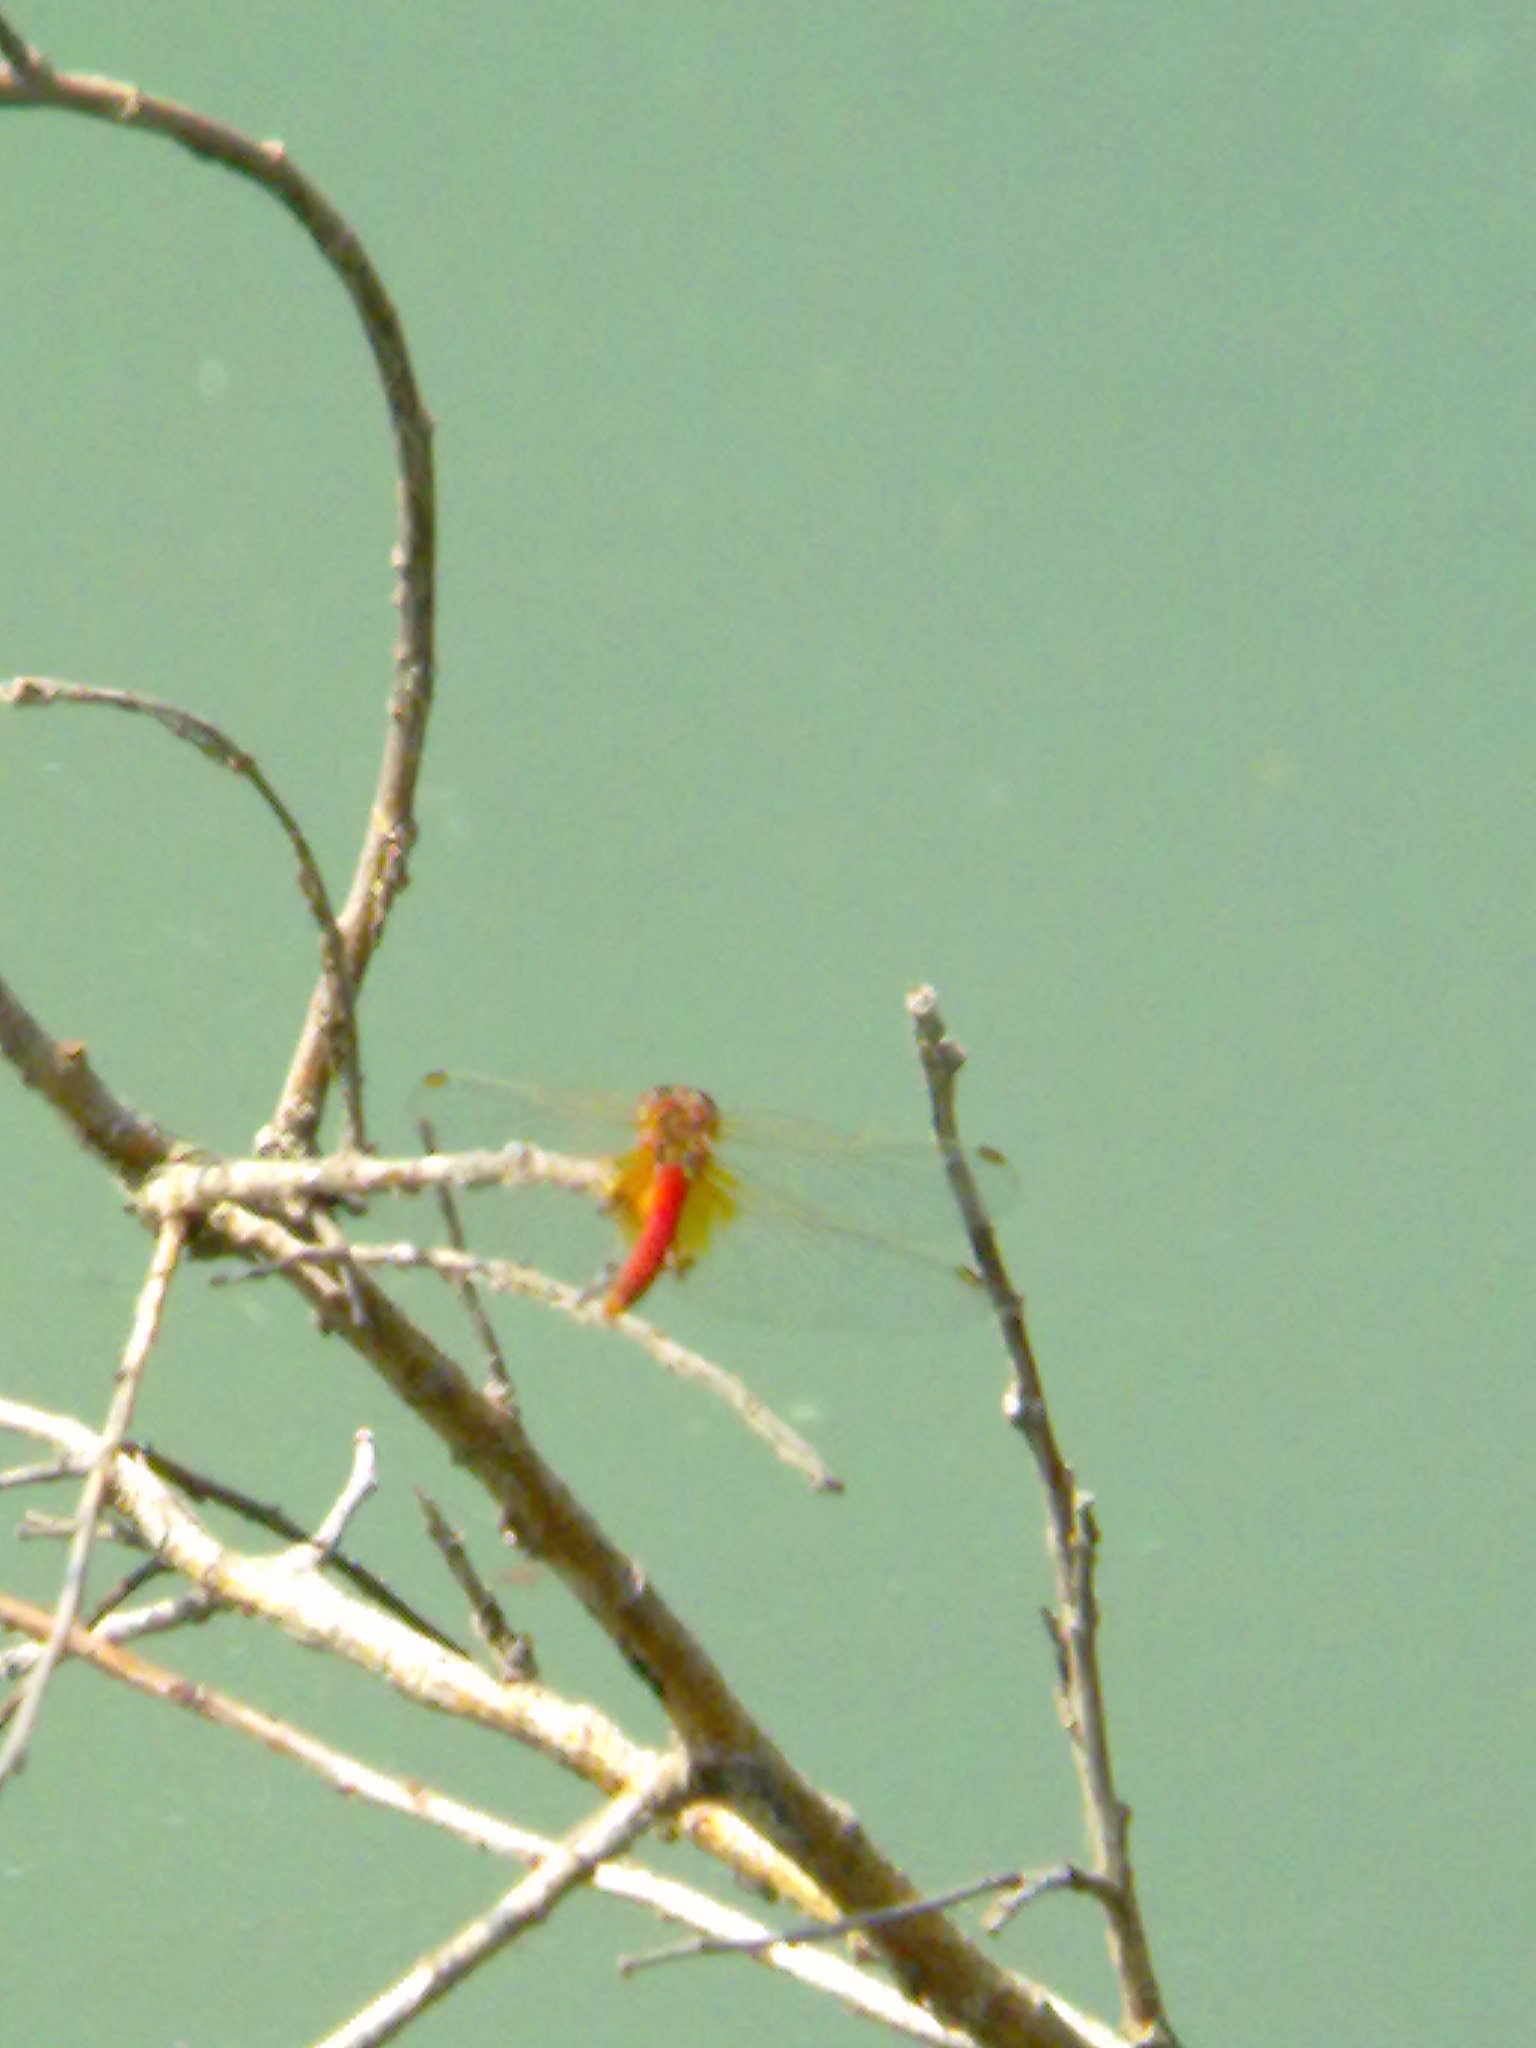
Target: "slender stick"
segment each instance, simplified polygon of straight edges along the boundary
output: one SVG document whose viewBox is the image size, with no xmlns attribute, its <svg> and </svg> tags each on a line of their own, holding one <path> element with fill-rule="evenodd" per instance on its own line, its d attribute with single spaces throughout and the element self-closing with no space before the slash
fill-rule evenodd
<svg viewBox="0 0 1536 2048">
<path fill-rule="evenodd" d="M 19 1704 L 0 1750 L 0 1789 L 21 1770 L 50 1677 L 62 1656 L 79 1614 L 99 1516 L 108 1488 L 110 1471 L 129 1424 L 143 1372 L 160 1327 L 170 1284 L 186 1243 L 187 1227 L 184 1219 L 172 1218 L 162 1224 L 120 1365 L 95 1459 L 82 1487 L 64 1579 L 44 1653 L 26 1679 Z"/>
<path fill-rule="evenodd" d="M 845 1482 L 826 1465 L 817 1450 L 733 1374 L 712 1360 L 674 1340 L 633 1311 L 614 1317 L 592 1293 L 515 1262 L 442 1248 L 421 1247 L 409 1242 L 380 1245 L 350 1242 L 344 1246 L 306 1246 L 283 1263 L 282 1271 L 299 1265 L 335 1268 L 350 1262 L 360 1268 L 419 1269 L 432 1271 L 454 1284 L 473 1280 L 496 1292 L 535 1300 L 586 1327 L 611 1331 L 635 1343 L 670 1374 L 698 1385 L 723 1402 L 744 1426 L 765 1443 L 781 1461 L 804 1475 L 817 1493 L 842 1493 Z M 491 1391 L 505 1404 L 498 1384 Z"/>
<path fill-rule="evenodd" d="M 587 1883 L 598 1865 L 620 1854 L 688 1797 L 689 1769 L 685 1755 L 672 1752 L 658 1759 L 642 1781 L 608 1803 L 575 1829 L 533 1870 L 488 1911 L 438 1947 L 348 2023 L 325 2037 L 315 2048 L 372 2048 L 395 2037 L 418 2015 L 525 1932 L 544 1921 L 570 1892 Z"/>
<path fill-rule="evenodd" d="M 1091 1495 L 1082 1490 L 1057 1441 L 1020 1294 L 1014 1289 L 957 1129 L 954 1088 L 966 1055 L 947 1034 L 933 989 L 915 989 L 907 1002 L 930 1095 L 935 1136 L 982 1278 L 995 1312 L 1013 1375 L 1004 1404 L 1005 1417 L 1023 1438 L 1033 1457 L 1045 1497 L 1048 1541 L 1057 1586 L 1057 1609 L 1046 1617 L 1057 1655 L 1060 1710 L 1079 1772 L 1093 1854 L 1092 1880 L 1077 1887 L 1093 1891 L 1105 1908 L 1108 1938 L 1126 2019 L 1140 2042 L 1173 2043 L 1136 1891 L 1129 1849 L 1130 1810 L 1116 1789 L 1098 1644 L 1099 1614 L 1095 1581 L 1099 1533 Z"/>
<path fill-rule="evenodd" d="M 146 716 L 250 784 L 286 835 L 297 865 L 300 890 L 319 930 L 324 971 L 330 976 L 336 1020 L 334 1050 L 347 1110 L 346 1148 L 360 1151 L 366 1142 L 359 1050 L 351 970 L 323 877 L 303 829 L 255 759 L 211 722 L 183 708 L 133 692 L 28 676 L 0 686 L 0 706 L 17 708 L 58 703 L 103 706 Z"/>
</svg>

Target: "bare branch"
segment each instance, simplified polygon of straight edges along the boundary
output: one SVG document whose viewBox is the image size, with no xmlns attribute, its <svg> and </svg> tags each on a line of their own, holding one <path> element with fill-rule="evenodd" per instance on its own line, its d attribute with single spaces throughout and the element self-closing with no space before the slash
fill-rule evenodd
<svg viewBox="0 0 1536 2048">
<path fill-rule="evenodd" d="M 447 1442 L 463 1467 L 485 1488 L 530 1554 L 551 1565 L 634 1669 L 644 1675 L 694 1757 L 711 1760 L 711 1790 L 772 1841 L 846 1912 L 897 1904 L 918 1894 L 847 1811 L 815 1789 L 771 1742 L 651 1580 L 607 1536 L 538 1453 L 518 1416 L 488 1397 L 363 1275 L 366 1315 L 359 1320 L 338 1277 L 302 1264 L 287 1276 L 333 1332 L 360 1353 L 425 1423 Z M 930 1915 L 876 1931 L 872 1938 L 907 1982 L 920 1982 L 931 2008 L 993 2048 L 1081 2048 L 1088 2023 L 1053 1995 L 1006 1972 L 947 1920 Z M 302 1250 L 302 1242 L 280 1224 L 230 1203 L 216 1206 L 204 1223 L 244 1257 L 282 1261 Z"/>
<path fill-rule="evenodd" d="M 463 1653 L 347 1595 L 304 1563 L 303 1543 L 277 1557 L 247 1557 L 226 1547 L 205 1529 L 138 1453 L 121 1452 L 111 1471 L 114 1506 L 133 1533 L 213 1603 L 280 1628 L 292 1641 L 320 1648 L 371 1674 L 414 1703 L 500 1732 L 610 1795 L 632 1783 L 656 1752 L 632 1742 L 612 1720 L 587 1704 L 572 1704 L 541 1683 L 501 1681 Z M 700 1800 L 679 1817 L 678 1832 L 756 1889 L 792 1900 L 804 1911 L 832 1915 L 836 1909 L 796 1866 L 722 1805 Z M 95 1463 L 101 1438 L 74 1420 L 0 1397 L 0 1428 L 55 1445 L 72 1460 Z"/>
<path fill-rule="evenodd" d="M 417 1498 L 430 1537 L 469 1606 L 474 1629 L 493 1657 L 498 1675 L 505 1681 L 525 1681 L 539 1676 L 531 1637 L 511 1627 L 501 1606 L 473 1564 L 461 1534 L 447 1520 L 435 1502 L 418 1487 Z"/>
<path fill-rule="evenodd" d="M 493 1908 L 420 1961 L 405 1977 L 347 2024 L 324 2038 L 316 2048 L 370 2048 L 394 2038 L 419 2014 L 526 1931 L 546 1919 L 563 1897 L 589 1880 L 598 1865 L 618 1855 L 688 1797 L 688 1760 L 680 1753 L 659 1758 L 643 1780 L 579 1826 Z"/>
<path fill-rule="evenodd" d="M 14 1067 L 24 1084 L 40 1093 L 71 1126 L 78 1138 L 130 1187 L 170 1156 L 176 1143 L 168 1133 L 114 1096 L 91 1068 L 84 1046 L 77 1041 L 55 1041 L 44 1032 L 5 982 L 0 979 L 0 1054 Z"/>
<path fill-rule="evenodd" d="M 327 1563 L 339 1545 L 352 1516 L 377 1487 L 375 1440 L 370 1430 L 362 1427 L 355 1434 L 353 1464 L 343 1490 L 315 1532 L 311 1546 L 317 1564 Z"/>
<path fill-rule="evenodd" d="M 699 1385 L 720 1400 L 787 1465 L 803 1474 L 818 1493 L 842 1493 L 845 1483 L 829 1469 L 814 1448 L 775 1413 L 736 1376 L 703 1355 L 684 1346 L 632 1311 L 613 1317 L 588 1288 L 578 1288 L 515 1262 L 440 1248 L 426 1248 L 403 1242 L 391 1245 L 349 1243 L 344 1246 L 306 1246 L 272 1271 L 284 1271 L 298 1265 L 336 1267 L 350 1261 L 361 1267 L 430 1270 L 451 1281 L 476 1280 L 493 1291 L 538 1301 L 584 1326 L 613 1331 L 637 1344 L 669 1373 Z"/>
<path fill-rule="evenodd" d="M 280 1507 L 258 1501 L 243 1491 L 191 1467 L 151 1444 L 140 1442 L 124 1445 L 144 1459 L 150 1470 L 192 1501 L 213 1501 L 251 1524 L 294 1545 L 306 1541 L 306 1531 Z M 336 1546 L 327 1554 L 327 1571 L 344 1580 L 369 1601 L 422 1636 L 455 1653 L 462 1654 L 459 1643 L 354 1556 Z M 98 1615 L 109 1610 L 98 1606 Z"/>
<path fill-rule="evenodd" d="M 324 972 L 330 976 L 336 1020 L 334 1048 L 347 1110 L 347 1148 L 360 1150 L 365 1142 L 363 1096 L 351 969 L 321 872 L 301 826 L 253 757 L 207 720 L 181 708 L 126 690 L 102 688 L 36 677 L 20 677 L 0 687 L 0 707 L 23 707 L 61 703 L 102 706 L 144 715 L 236 775 L 249 782 L 286 835 L 295 857 L 300 888 L 320 935 Z"/>
<path fill-rule="evenodd" d="M 436 509 L 431 420 L 423 403 L 398 313 L 352 226 L 288 157 L 281 143 L 258 141 L 219 121 L 114 79 L 56 72 L 7 27 L 3 48 L 10 67 L 0 71 L 0 107 L 57 109 L 158 135 L 257 184 L 302 226 L 351 299 L 374 357 L 392 426 L 400 484 L 400 531 L 395 553 L 400 624 L 381 766 L 349 895 L 338 919 L 352 991 L 358 990 L 395 898 L 406 882 L 409 854 L 415 839 L 414 794 L 434 683 Z M 338 1023 L 334 976 L 327 970 L 317 985 L 269 1135 L 272 1150 L 308 1150 L 318 1127 L 336 1054 L 333 1042 Z"/>
<path fill-rule="evenodd" d="M 22 77 L 33 77 L 46 70 L 46 66 L 38 53 L 26 43 L 4 18 L 0 16 L 0 52 Z"/>
<path fill-rule="evenodd" d="M 1094 1867 L 1075 1888 L 1092 1891 L 1105 1907 L 1109 1942 L 1127 2021 L 1139 2039 L 1172 2042 L 1139 1903 L 1129 1851 L 1130 1810 L 1116 1790 L 1098 1645 L 1098 1610 L 1095 1579 L 1099 1535 L 1091 1496 L 1082 1491 L 1057 1442 L 1025 1318 L 1024 1303 L 1007 1274 L 994 1229 L 959 1138 L 953 1094 L 965 1054 L 946 1033 L 934 990 L 923 986 L 907 1000 L 930 1096 L 935 1133 L 980 1274 L 994 1308 L 1013 1373 L 1003 1412 L 1033 1454 L 1045 1497 L 1049 1546 L 1057 1590 L 1057 1609 L 1047 1620 L 1058 1653 L 1059 1705 L 1082 1785 Z"/>
<path fill-rule="evenodd" d="M 542 1151 L 530 1145 L 514 1144 L 501 1150 L 381 1160 L 363 1155 L 339 1154 L 304 1160 L 251 1159 L 225 1160 L 182 1158 L 164 1168 L 140 1191 L 139 1204 L 144 1213 L 157 1221 L 171 1215 L 198 1216 L 223 1203 L 283 1206 L 287 1204 L 369 1199 L 383 1193 L 415 1193 L 438 1186 L 549 1186 L 603 1200 L 611 1187 L 611 1169 L 602 1162 Z"/>
<path fill-rule="evenodd" d="M 517 1414 L 477 1389 L 464 1372 L 352 1264 L 346 1277 L 297 1263 L 284 1275 L 330 1330 L 360 1354 L 487 1492 L 529 1553 L 547 1562 L 593 1616 L 632 1669 L 644 1675 L 696 1761 L 707 1765 L 707 1787 L 768 1838 L 843 1913 L 901 1904 L 919 1894 L 842 1806 L 824 1797 L 778 1751 L 650 1579 L 610 1540 L 537 1451 Z M 870 1938 L 940 2017 L 964 2027 L 989 2048 L 1081 2048 L 1094 2024 L 1046 1991 L 1003 1970 L 947 1919 L 932 1914 L 877 1930 Z M 282 1264 L 311 1248 L 294 1230 L 233 1200 L 220 1198 L 201 1217 L 199 1239 L 248 1260 Z"/>
<path fill-rule="evenodd" d="M 186 1222 L 173 1218 L 163 1223 L 139 1300 L 94 1461 L 82 1487 L 66 1572 L 43 1655 L 29 1674 L 0 1754 L 0 1789 L 21 1770 L 49 1680 L 79 1615 L 99 1515 L 108 1490 L 111 1467 L 127 1430 L 145 1365 L 158 1334 L 170 1284 L 186 1243 Z"/>
<path fill-rule="evenodd" d="M 137 1616 L 119 1616 L 91 1630 L 74 1629 L 68 1645 L 70 1654 L 141 1693 L 258 1742 L 273 1753 L 302 1765 L 342 1794 L 449 1833 L 467 1845 L 507 1858 L 539 1863 L 559 1847 L 544 1837 L 450 1798 L 419 1782 L 383 1772 L 207 1684 L 189 1685 L 179 1675 L 118 1647 L 138 1633 Z M 969 2037 L 944 2028 L 879 1980 L 841 1960 L 796 1948 L 755 1956 L 779 1972 L 933 2048 L 968 2048 Z M 722 1940 L 772 1937 L 737 1908 L 723 1905 L 692 1887 L 627 1862 L 611 1860 L 598 1865 L 590 1877 L 593 1889 L 680 1925 L 693 1927 Z M 0 1591 L 0 1625 L 45 1638 L 52 1620 L 47 1611 Z M 41 1651 L 24 1647 L 17 1655 L 29 1659 Z"/>
</svg>

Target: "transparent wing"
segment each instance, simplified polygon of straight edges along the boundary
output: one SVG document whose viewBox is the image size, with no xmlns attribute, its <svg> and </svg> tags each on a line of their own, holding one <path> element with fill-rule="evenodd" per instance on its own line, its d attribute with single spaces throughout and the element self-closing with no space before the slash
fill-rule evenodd
<svg viewBox="0 0 1536 2048">
<path fill-rule="evenodd" d="M 975 1308 L 982 1296 L 965 1266 L 965 1245 L 941 1162 L 933 1146 L 864 1139 L 796 1118 L 730 1114 L 723 1118 L 714 1173 L 729 1189 L 734 1215 L 711 1234 L 706 1250 L 688 1271 L 664 1276 L 639 1309 L 660 1322 L 694 1312 L 804 1328 L 875 1329 L 936 1328 Z M 634 1099 L 619 1093 L 562 1089 L 458 1074 L 431 1077 L 417 1095 L 443 1149 L 476 1149 L 520 1139 L 586 1157 L 619 1157 L 634 1141 Z M 485 1218 L 496 1246 L 579 1282 L 590 1281 L 621 1248 L 616 1228 L 588 1205 L 543 1190 L 507 1193 L 476 1207 L 468 1226 L 478 1239 Z M 999 1154 L 980 1150 L 971 1160 L 993 1214 L 1008 1207 L 1017 1194 L 1017 1178 Z"/>
<path fill-rule="evenodd" d="M 857 1136 L 808 1120 L 726 1111 L 722 1117 L 718 1154 L 742 1192 L 743 1208 L 802 1214 L 814 1222 L 917 1244 L 946 1242 L 954 1230 L 954 1203 L 934 1145 Z M 430 1077 L 417 1092 L 418 1112 L 431 1120 L 444 1149 L 474 1149 L 521 1139 L 578 1156 L 604 1158 L 622 1154 L 635 1143 L 635 1098 L 619 1092 L 565 1089 L 472 1075 L 442 1074 Z M 967 1154 L 992 1214 L 1005 1213 L 1018 1198 L 1017 1176 L 1000 1153 L 981 1147 Z"/>
</svg>

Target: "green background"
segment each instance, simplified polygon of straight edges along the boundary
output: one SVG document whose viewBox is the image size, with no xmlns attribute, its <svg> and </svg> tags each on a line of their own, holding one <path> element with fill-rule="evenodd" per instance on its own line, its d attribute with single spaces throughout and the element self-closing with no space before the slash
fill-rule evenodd
<svg viewBox="0 0 1536 2048">
<path fill-rule="evenodd" d="M 967 1120 L 1019 1160 L 1025 1196 L 1007 1231 L 1068 1449 L 1102 1506 L 1107 1679 L 1146 1907 L 1174 2018 L 1188 2043 L 1517 2040 L 1528 2022 L 1533 1740 L 1530 838 L 1535 22 L 1469 6 L 588 4 L 414 8 L 137 9 L 37 4 L 19 23 L 60 65 L 113 73 L 283 141 L 357 226 L 398 300 L 441 436 L 442 676 L 413 882 L 370 983 L 364 1024 L 378 1137 L 403 1146 L 411 1081 L 438 1063 L 625 1088 L 668 1078 L 846 1125 L 921 1131 L 901 997 L 932 978 L 970 1050 Z M 389 677 L 393 484 L 380 401 L 352 314 L 313 251 L 267 198 L 157 141 L 49 112 L 0 119 L 0 667 L 148 690 L 222 721 L 262 758 L 341 883 L 367 810 Z M 816 1434 L 851 1491 L 817 1500 L 625 1347 L 509 1319 L 534 1433 L 695 1626 L 788 1750 L 928 1886 L 1078 1851 L 1076 1797 L 1050 1703 L 1038 1500 L 996 1413 L 1003 1369 L 984 1328 L 892 1344 L 748 1331 L 724 1355 Z M 503 1875 L 445 1841 L 338 1802 L 274 1760 L 70 1670 L 0 1822 L 0 1950 L 14 2038 L 231 2047 L 313 2038 L 493 1896 Z M 316 964 L 283 849 L 247 791 L 144 726 L 60 710 L 0 723 L 2 971 L 134 1101 L 200 1142 L 241 1150 L 269 1108 Z M 356 1528 L 359 1547 L 442 1614 L 453 1606 L 414 1526 L 413 1483 L 478 1516 L 437 1449 L 277 1292 L 222 1298 L 191 1277 L 146 1395 L 145 1432 L 304 1516 L 323 1510 L 362 1422 L 380 1431 L 385 1490 Z M 650 1922 L 586 1899 L 428 2021 L 429 2041 L 836 2042 L 855 2023 L 746 1965 L 711 1962 L 617 1982 L 611 1957 L 658 1938 Z M 143 1240 L 41 1105 L 0 1086 L 8 1187 L 0 1384 L 21 1397 L 100 1414 Z M 487 1738 L 427 1727 L 360 1681 L 228 1623 L 169 1650 L 182 1667 L 533 1825 L 571 1825 L 592 1795 Z M 659 1732 L 641 1691 L 550 1582 L 513 1597 L 554 1683 Z M 1091 1909 L 1053 1900 L 1005 1936 L 1007 1958 L 1101 2012 L 1113 2006 Z M 57 1560 L 33 1545 L 5 1573 L 48 1588 Z"/>
</svg>

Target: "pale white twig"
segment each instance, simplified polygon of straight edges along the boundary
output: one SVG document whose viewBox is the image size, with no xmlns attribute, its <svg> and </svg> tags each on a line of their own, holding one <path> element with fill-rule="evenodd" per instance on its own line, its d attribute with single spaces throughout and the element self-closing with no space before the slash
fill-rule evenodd
<svg viewBox="0 0 1536 2048">
<path fill-rule="evenodd" d="M 355 1433 L 353 1464 L 343 1490 L 316 1530 L 307 1548 L 312 1552 L 315 1564 L 323 1563 L 339 1546 L 350 1518 L 376 1488 L 376 1459 L 374 1434 L 365 1427 Z"/>
<path fill-rule="evenodd" d="M 421 1634 L 303 1565 L 304 1546 L 274 1556 L 250 1557 L 224 1548 L 139 1456 L 120 1452 L 112 1467 L 113 1502 L 144 1545 L 214 1601 L 277 1627 L 296 1642 L 328 1651 L 385 1682 L 414 1703 L 499 1731 L 607 1792 L 635 1782 L 655 1753 L 632 1741 L 613 1720 L 586 1703 L 570 1702 L 542 1683 L 502 1683 L 481 1665 Z M 806 1912 L 830 1911 L 827 1900 L 801 1869 L 735 1813 L 712 1801 L 699 1801 L 680 1816 L 677 1831 L 752 1886 L 795 1902 Z M 72 1419 L 0 1396 L 0 1428 L 55 1445 L 68 1456 L 90 1458 L 100 1444 L 96 1433 Z"/>
<path fill-rule="evenodd" d="M 91 1626 L 90 1639 L 120 1646 L 193 1623 L 206 1622 L 218 1607 L 200 1588 L 184 1588 L 173 1595 L 130 1609 L 122 1609 L 102 1617 Z M 30 1670 L 43 1653 L 43 1643 L 23 1640 L 0 1655 L 0 1682 L 7 1682 Z"/>
<path fill-rule="evenodd" d="M 529 1145 L 513 1144 L 499 1150 L 380 1159 L 358 1154 L 335 1154 L 316 1159 L 176 1160 L 151 1174 L 136 1196 L 140 1210 L 153 1218 L 199 1214 L 226 1200 L 258 1205 L 307 1200 L 366 1199 L 382 1193 L 413 1193 L 434 1187 L 549 1186 L 605 1200 L 612 1188 L 611 1163 L 549 1152 Z"/>
<path fill-rule="evenodd" d="M 372 2048 L 397 2036 L 414 2018 L 526 1931 L 546 1919 L 563 1897 L 589 1880 L 598 1865 L 620 1854 L 688 1796 L 689 1762 L 680 1751 L 656 1758 L 644 1778 L 577 1827 L 534 1869 L 489 1910 L 424 1957 L 393 1986 L 352 2019 L 319 2042 L 316 2048 Z"/>
<path fill-rule="evenodd" d="M 839 1493 L 844 1485 L 812 1447 L 735 1376 L 711 1360 L 673 1340 L 634 1312 L 611 1317 L 592 1293 L 515 1262 L 439 1247 L 422 1247 L 405 1240 L 394 1244 L 358 1244 L 305 1248 L 287 1264 L 337 1266 L 349 1258 L 358 1265 L 402 1270 L 427 1269 L 453 1281 L 472 1279 L 495 1291 L 535 1300 L 588 1327 L 614 1330 L 639 1346 L 669 1373 L 697 1384 L 725 1403 L 744 1425 L 763 1440 L 779 1459 L 802 1473 L 817 1491 Z"/>
<path fill-rule="evenodd" d="M 127 1431 L 145 1365 L 158 1333 L 169 1287 L 186 1242 L 186 1219 L 172 1216 L 162 1223 L 127 1343 L 117 1371 L 112 1398 L 76 1511 L 75 1526 L 53 1624 L 43 1654 L 28 1676 L 0 1754 L 0 1789 L 22 1766 L 50 1677 L 62 1655 L 80 1609 L 95 1535 L 113 1461 Z"/>
<path fill-rule="evenodd" d="M 176 1674 L 121 1648 L 138 1616 L 119 1614 L 71 1635 L 70 1652 L 121 1683 L 249 1739 L 318 1775 L 331 1789 L 407 1819 L 433 1826 L 471 1847 L 505 1858 L 538 1864 L 558 1850 L 555 1841 L 435 1791 L 431 1787 L 387 1773 L 209 1685 L 189 1686 Z M 594 1890 L 720 1941 L 758 1942 L 751 1958 L 931 2048 L 969 2048 L 969 2037 L 943 2026 L 887 1984 L 844 1959 L 795 1947 L 771 1948 L 772 1932 L 738 1909 L 635 1863 L 613 1859 L 596 1866 L 590 1879 Z M 0 1592 L 0 1619 L 10 1626 L 47 1633 L 49 1614 Z M 40 1654 L 40 1644 L 29 1644 L 11 1655 Z"/>
<path fill-rule="evenodd" d="M 0 1473 L 0 1491 L 53 1483 L 61 1479 L 82 1476 L 89 1466 L 79 1466 L 69 1458 L 58 1458 L 47 1462 L 11 1467 Z"/>
</svg>

